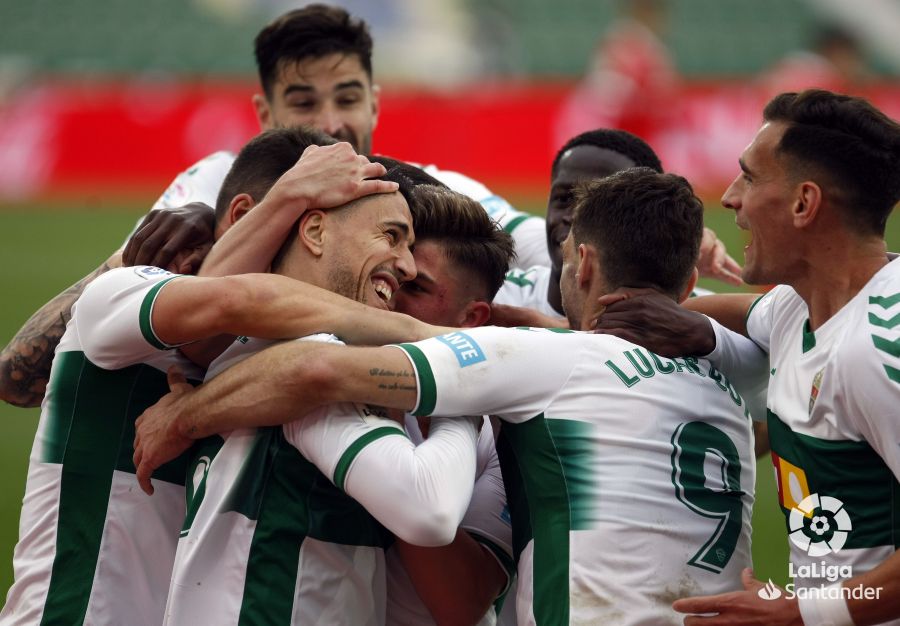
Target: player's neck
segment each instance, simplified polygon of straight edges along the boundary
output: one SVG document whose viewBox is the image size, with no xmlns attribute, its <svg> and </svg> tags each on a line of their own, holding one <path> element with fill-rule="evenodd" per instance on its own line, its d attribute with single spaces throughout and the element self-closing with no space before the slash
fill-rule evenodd
<svg viewBox="0 0 900 626">
<path fill-rule="evenodd" d="M 561 272 L 561 268 L 558 272 L 555 268 L 551 268 L 551 273 L 548 288 L 547 300 L 550 305 L 559 315 L 565 316 L 562 305 L 559 283 Z"/>
<path fill-rule="evenodd" d="M 818 247 L 815 253 L 809 256 L 801 274 L 791 285 L 804 300 L 808 307 L 810 318 L 810 327 L 813 331 L 826 322 L 862 290 L 875 274 L 887 264 L 886 247 L 882 239 L 868 238 L 861 241 L 857 239 L 850 241 L 836 242 Z"/>
</svg>

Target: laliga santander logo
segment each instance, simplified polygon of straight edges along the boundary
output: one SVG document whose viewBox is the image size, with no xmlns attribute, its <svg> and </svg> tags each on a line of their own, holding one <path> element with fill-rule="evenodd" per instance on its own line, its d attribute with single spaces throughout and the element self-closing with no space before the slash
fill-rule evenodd
<svg viewBox="0 0 900 626">
<path fill-rule="evenodd" d="M 843 502 L 833 497 L 811 494 L 805 498 L 795 507 L 791 509 L 788 522 L 789 528 L 789 538 L 794 545 L 805 551 L 810 557 L 819 557 L 841 550 L 852 527 L 849 515 L 844 508 Z"/>
</svg>

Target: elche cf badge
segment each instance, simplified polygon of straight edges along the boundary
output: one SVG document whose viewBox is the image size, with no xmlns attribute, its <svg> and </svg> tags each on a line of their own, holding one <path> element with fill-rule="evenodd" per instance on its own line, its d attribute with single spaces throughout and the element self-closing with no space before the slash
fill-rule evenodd
<svg viewBox="0 0 900 626">
<path fill-rule="evenodd" d="M 811 415 L 813 408 L 820 391 L 824 370 L 824 368 L 815 374 L 813 381 L 809 400 L 808 411 L 809 415 Z"/>
</svg>

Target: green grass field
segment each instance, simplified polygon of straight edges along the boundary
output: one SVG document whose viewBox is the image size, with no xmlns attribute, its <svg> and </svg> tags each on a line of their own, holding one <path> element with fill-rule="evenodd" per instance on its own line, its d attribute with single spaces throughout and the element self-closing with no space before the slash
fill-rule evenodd
<svg viewBox="0 0 900 626">
<path fill-rule="evenodd" d="M 116 211 L 83 206 L 61 208 L 0 206 L 0 291 L 3 295 L 3 305 L 0 309 L 0 343 L 5 344 L 32 312 L 54 295 L 96 267 L 118 246 L 134 224 L 142 210 L 136 206 Z M 0 593 L 4 594 L 12 579 L 12 554 L 17 535 L 18 521 L 25 481 L 28 459 L 39 413 L 38 409 L 23 410 L 0 402 L 0 474 L 3 478 L 0 494 Z M 766 457 L 759 465 L 753 541 L 755 569 L 758 577 L 786 583 L 786 562 L 787 548 L 784 524 L 775 502 L 771 466 Z M 735 258 L 742 260 L 742 242 L 730 212 L 711 208 L 707 213 L 707 224 L 715 229 Z M 889 227 L 888 241 L 892 249 L 900 248 L 900 225 L 893 219 Z M 723 291 L 721 284 L 704 282 L 704 286 Z M 535 202 L 536 212 L 542 212 L 541 202 Z"/>
</svg>

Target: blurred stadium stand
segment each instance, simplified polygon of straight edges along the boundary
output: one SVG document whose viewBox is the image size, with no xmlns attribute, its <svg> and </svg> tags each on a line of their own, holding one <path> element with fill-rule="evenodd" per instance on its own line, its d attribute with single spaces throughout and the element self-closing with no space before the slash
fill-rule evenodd
<svg viewBox="0 0 900 626">
<path fill-rule="evenodd" d="M 34 70 L 65 73 L 116 74 L 154 72 L 199 75 L 252 75 L 252 37 L 271 16 L 300 3 L 226 0 L 75 0 L 63 3 L 57 0 L 0 0 L 0 58 L 26 64 Z M 467 36 L 482 62 L 469 65 L 473 72 L 505 75 L 580 76 L 597 40 L 617 14 L 618 0 L 459 0 L 455 2 L 416 3 L 418 7 L 432 5 L 431 12 L 444 11 L 439 18 L 446 21 L 446 6 L 457 6 L 470 17 L 458 26 L 471 31 Z M 673 0 L 670 4 L 670 31 L 667 40 L 680 71 L 687 76 L 733 76 L 753 74 L 767 67 L 789 51 L 807 43 L 818 20 L 808 0 Z M 346 0 L 342 3 L 374 23 L 378 47 L 388 47 L 378 31 L 389 31 L 389 17 L 408 15 L 409 1 L 356 2 Z M 391 77 L 393 64 L 387 57 L 378 66 L 380 76 Z M 406 25 L 410 38 L 417 30 Z M 423 81 L 437 73 L 424 72 Z"/>
<path fill-rule="evenodd" d="M 869 97 L 893 117 L 900 117 L 900 84 L 870 57 L 876 52 L 889 56 L 876 27 L 868 37 L 859 35 L 874 22 L 894 40 L 889 24 L 900 21 L 900 0 L 854 0 L 868 6 L 864 19 L 851 20 L 835 9 L 834 0 L 655 0 L 668 6 L 662 49 L 675 65 L 677 91 L 652 100 L 647 84 L 635 80 L 634 99 L 619 107 L 631 117 L 611 118 L 602 98 L 590 100 L 597 45 L 622 13 L 621 0 L 336 0 L 370 23 L 376 43 L 374 63 L 378 80 L 385 86 L 375 148 L 386 154 L 466 172 L 498 191 L 530 193 L 544 190 L 547 166 L 564 139 L 587 128 L 616 125 L 643 136 L 659 151 L 666 166 L 689 177 L 699 189 L 718 193 L 733 174 L 733 163 L 758 124 L 760 109 L 773 92 L 759 76 L 793 51 L 809 49 L 824 22 L 851 25 L 877 80 L 850 85 L 852 92 Z M 0 203 L 35 199 L 158 193 L 177 171 L 215 149 L 237 149 L 259 129 L 248 101 L 256 86 L 252 38 L 273 17 L 303 3 L 275 0 L 0 0 Z M 580 90 L 588 94 L 579 118 L 572 114 L 569 102 Z M 789 88 L 820 87 L 805 69 Z M 639 106 L 666 114 L 658 119 L 637 119 Z M 626 92 L 619 81 L 617 91 L 603 84 L 593 90 L 602 96 Z M 516 155 L 515 159 L 496 158 L 499 153 Z"/>
</svg>

